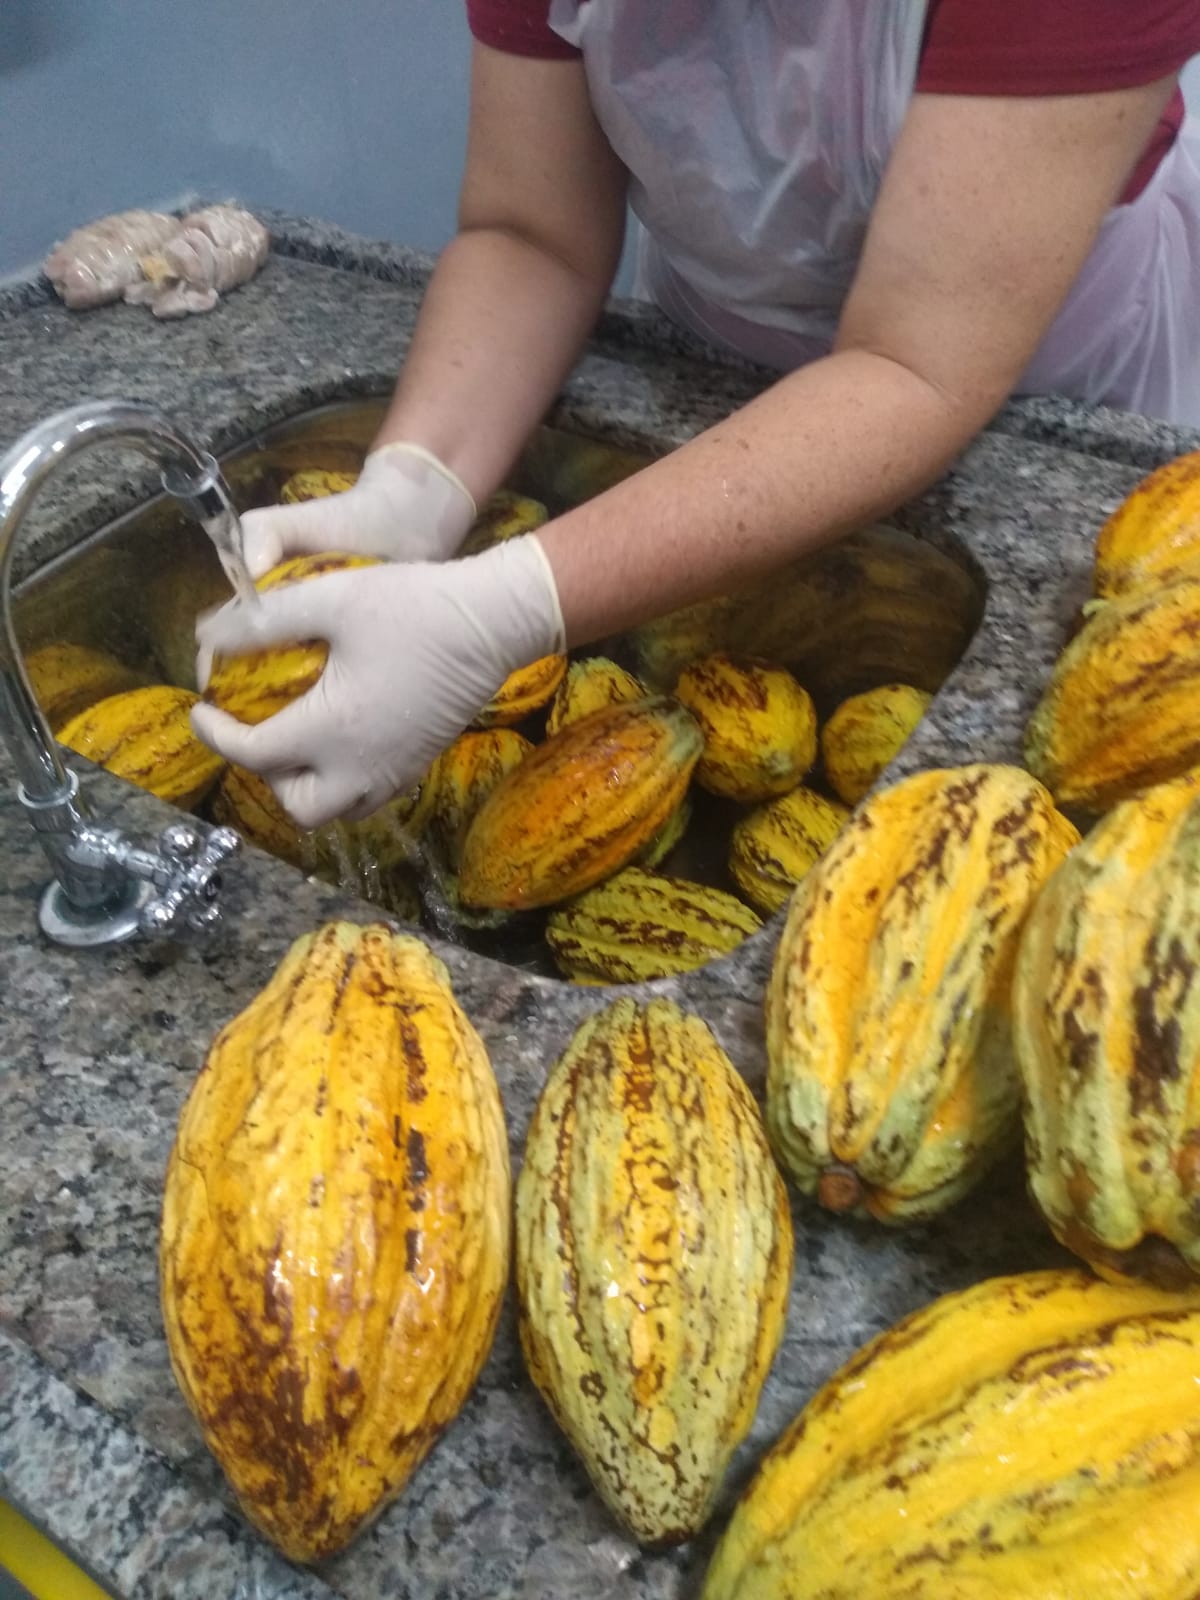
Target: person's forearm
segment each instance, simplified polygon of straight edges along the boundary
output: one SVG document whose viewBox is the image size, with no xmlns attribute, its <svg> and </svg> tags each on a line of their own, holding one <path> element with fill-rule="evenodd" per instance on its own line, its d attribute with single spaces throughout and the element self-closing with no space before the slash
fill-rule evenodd
<svg viewBox="0 0 1200 1600">
<path fill-rule="evenodd" d="M 584 644 L 729 589 L 887 513 L 935 480 L 986 421 L 993 406 L 980 396 L 969 402 L 946 395 L 899 364 L 869 352 L 850 349 L 790 375 L 724 421 L 630 479 L 548 524 L 539 534 L 557 583 L 569 646 Z"/>
<path fill-rule="evenodd" d="M 461 232 L 442 253 L 427 291 L 406 361 L 375 445 L 403 439 L 421 444 L 455 472 L 480 504 L 499 484 L 556 395 L 584 345 L 602 305 L 608 285 L 585 276 L 530 242 L 499 230 L 481 229 Z"/>
</svg>

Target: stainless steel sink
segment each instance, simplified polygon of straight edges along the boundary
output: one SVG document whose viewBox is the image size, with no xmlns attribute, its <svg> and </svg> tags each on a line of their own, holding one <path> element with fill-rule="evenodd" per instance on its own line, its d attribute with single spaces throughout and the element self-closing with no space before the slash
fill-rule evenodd
<svg viewBox="0 0 1200 1600">
<path fill-rule="evenodd" d="M 982 581 L 968 561 L 948 545 L 880 525 L 734 594 L 674 614 L 580 652 L 610 654 L 656 689 L 671 689 L 685 661 L 714 648 L 758 656 L 790 668 L 811 693 L 822 717 L 848 695 L 882 683 L 905 682 L 933 692 L 953 669 L 978 625 L 984 598 Z M 52 642 L 73 642 L 104 650 L 152 680 L 194 687 L 194 621 L 198 612 L 229 594 L 214 548 L 174 500 L 164 494 L 109 525 L 26 581 L 15 594 L 18 637 L 27 653 Z M 220 460 L 239 510 L 274 502 L 288 476 L 300 469 L 354 470 L 378 428 L 385 403 L 382 399 L 328 405 L 269 429 Z M 509 487 L 544 503 L 552 515 L 581 502 L 646 466 L 648 459 L 600 441 L 543 426 L 511 474 Z M 732 890 L 725 863 L 728 835 L 738 808 L 696 791 L 693 824 L 661 870 Z M 528 916 L 498 932 L 465 933 L 466 942 L 511 964 L 553 975 L 537 916 Z M 351 886 L 375 903 L 389 904 L 377 874 Z M 540 716 L 521 730 L 539 736 Z"/>
</svg>

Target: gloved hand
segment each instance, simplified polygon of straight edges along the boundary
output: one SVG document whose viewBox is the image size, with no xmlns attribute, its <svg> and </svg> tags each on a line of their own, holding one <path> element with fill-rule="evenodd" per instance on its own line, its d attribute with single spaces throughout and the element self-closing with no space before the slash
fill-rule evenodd
<svg viewBox="0 0 1200 1600">
<path fill-rule="evenodd" d="M 357 482 L 347 491 L 304 502 L 249 511 L 241 518 L 246 563 L 256 579 L 288 555 L 340 551 L 398 561 L 441 561 L 456 552 L 477 514 L 474 500 L 461 481 L 429 452 L 414 443 L 395 442 L 369 452 Z"/>
<path fill-rule="evenodd" d="M 213 653 L 236 654 L 305 639 L 326 639 L 330 654 L 319 681 L 303 697 L 259 725 L 248 726 L 205 702 L 192 708 L 192 725 L 198 737 L 229 760 L 265 775 L 284 807 L 302 828 L 314 828 L 336 817 L 359 819 L 418 782 L 436 756 L 463 730 L 514 669 L 564 648 L 562 618 L 551 568 L 536 536 L 529 533 L 462 560 L 433 563 L 399 563 L 326 575 L 267 592 L 257 607 L 233 600 L 198 623 L 198 680 L 204 685 Z"/>
</svg>

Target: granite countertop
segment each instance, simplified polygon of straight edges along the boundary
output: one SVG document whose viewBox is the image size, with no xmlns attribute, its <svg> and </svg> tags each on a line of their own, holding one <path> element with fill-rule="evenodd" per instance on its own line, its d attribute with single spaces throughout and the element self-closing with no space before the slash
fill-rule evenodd
<svg viewBox="0 0 1200 1600">
<path fill-rule="evenodd" d="M 261 988 L 292 939 L 335 914 L 367 921 L 373 910 L 250 849 L 233 875 L 226 929 L 204 943 L 78 953 L 48 946 L 35 929 L 36 898 L 47 875 L 0 752 L 0 1224 L 0 1492 L 41 1519 L 53 1536 L 120 1596 L 281 1600 L 336 1595 L 355 1600 L 668 1599 L 693 1593 L 729 1504 L 763 1449 L 820 1383 L 868 1337 L 937 1294 L 993 1274 L 1064 1260 L 1030 1212 L 1014 1166 L 936 1225 L 896 1234 L 795 1206 L 796 1266 L 787 1333 L 750 1438 L 738 1453 L 710 1531 L 682 1551 L 642 1554 L 614 1526 L 521 1370 L 509 1301 L 489 1364 L 471 1399 L 400 1498 L 353 1546 L 314 1573 L 287 1565 L 238 1516 L 171 1378 L 156 1299 L 156 1240 L 162 1175 L 180 1107 L 213 1033 Z M 209 316 L 163 325 L 135 307 L 71 314 L 36 283 L 0 291 L 0 447 L 45 416 L 84 397 L 117 396 L 156 402 L 209 448 L 221 453 L 268 424 L 334 398 L 387 391 L 409 338 L 428 261 L 299 219 L 271 216 L 277 248 L 261 274 Z M 1200 440 L 1162 425 L 1054 400 L 1014 403 L 935 488 L 901 513 L 902 526 L 963 552 L 988 583 L 980 630 L 895 768 L 1019 758 L 1021 727 L 1087 589 L 1092 542 L 1100 521 L 1146 470 Z M 613 304 L 550 420 L 630 446 L 660 450 L 686 438 L 762 387 L 766 377 L 738 362 L 713 360 L 643 307 Z M 544 1073 L 575 1027 L 606 995 L 532 976 L 431 938 L 492 1056 L 508 1113 L 514 1166 Z M 155 485 L 139 460 L 99 451 L 46 487 L 26 528 L 17 568 L 26 572 L 146 496 Z M 683 979 L 644 985 L 701 1013 L 755 1088 L 763 1078 L 761 995 L 779 919 L 729 957 Z M 84 777 L 99 807 L 142 833 L 156 832 L 174 813 L 101 773 Z"/>
</svg>

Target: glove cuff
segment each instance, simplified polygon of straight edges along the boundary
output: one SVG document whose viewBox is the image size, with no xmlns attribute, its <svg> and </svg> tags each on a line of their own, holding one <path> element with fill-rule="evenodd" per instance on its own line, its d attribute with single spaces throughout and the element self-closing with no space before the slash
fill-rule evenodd
<svg viewBox="0 0 1200 1600">
<path fill-rule="evenodd" d="M 426 493 L 438 494 L 441 517 L 447 529 L 459 529 L 459 542 L 479 515 L 475 500 L 460 478 L 435 455 L 425 447 L 410 441 L 392 441 L 369 451 L 364 463 L 364 473 L 372 474 L 378 465 L 395 466 Z"/>
</svg>

